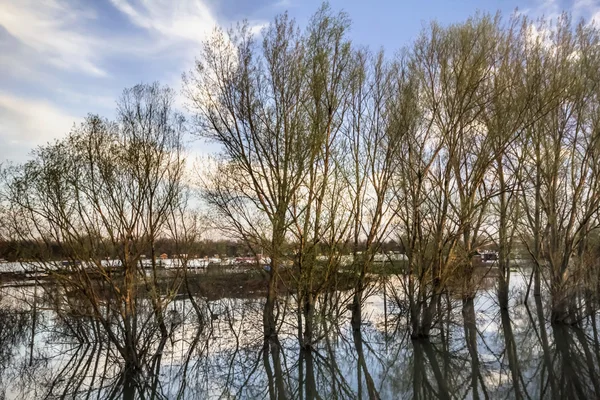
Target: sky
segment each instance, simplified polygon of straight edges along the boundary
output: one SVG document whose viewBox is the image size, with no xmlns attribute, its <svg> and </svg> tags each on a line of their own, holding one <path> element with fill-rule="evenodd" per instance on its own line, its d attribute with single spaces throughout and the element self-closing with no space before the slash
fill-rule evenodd
<svg viewBox="0 0 600 400">
<path fill-rule="evenodd" d="M 202 43 L 216 26 L 228 28 L 245 19 L 258 31 L 269 23 L 276 15 L 286 11 L 303 27 L 321 4 L 322 0 L 0 0 L 0 161 L 24 162 L 34 147 L 64 136 L 90 112 L 110 118 L 114 116 L 115 103 L 124 88 L 137 84 L 157 81 L 170 86 L 178 93 L 177 106 L 184 109 L 185 99 L 181 94 L 181 75 L 192 68 Z M 479 10 L 508 16 L 516 10 L 532 17 L 556 17 L 562 11 L 568 11 L 577 19 L 600 21 L 600 0 L 479 0 L 330 0 L 333 11 L 346 11 L 352 20 L 351 39 L 357 44 L 393 52 L 411 43 L 431 20 L 447 24 L 463 21 Z M 203 142 L 191 144 L 199 152 L 210 151 Z"/>
</svg>

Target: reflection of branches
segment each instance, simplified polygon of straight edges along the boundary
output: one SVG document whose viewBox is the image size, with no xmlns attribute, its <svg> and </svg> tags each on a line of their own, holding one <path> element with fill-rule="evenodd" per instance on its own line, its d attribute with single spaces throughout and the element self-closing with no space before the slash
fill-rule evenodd
<svg viewBox="0 0 600 400">
<path fill-rule="evenodd" d="M 364 375 L 367 386 L 367 390 L 370 400 L 381 398 L 375 387 L 373 379 L 368 369 L 363 350 L 363 341 L 361 332 L 354 330 L 353 333 L 354 341 L 358 359 L 358 366 L 357 371 L 359 375 L 359 379 L 358 381 L 360 386 L 361 379 L 360 378 L 360 370 Z M 359 385 L 359 392 L 361 392 Z"/>
<path fill-rule="evenodd" d="M 484 380 L 480 370 L 479 354 L 477 347 L 477 332 L 473 299 L 468 299 L 463 301 L 463 310 L 464 328 L 468 351 L 469 351 L 471 362 L 471 388 L 473 392 L 473 396 L 476 400 L 479 398 L 477 381 L 479 381 L 484 395 L 487 399 L 488 396 Z"/>
<path fill-rule="evenodd" d="M 327 376 L 331 378 L 328 387 L 333 393 L 338 394 L 338 392 L 343 394 L 342 398 L 348 398 L 352 397 L 353 391 L 350 385 L 346 380 L 346 376 L 338 364 L 335 356 L 335 352 L 329 350 L 326 355 L 324 355 L 317 351 L 313 351 L 313 359 L 318 360 L 318 365 L 323 366 L 319 370 L 324 374 L 321 378 L 324 382 Z"/>
<path fill-rule="evenodd" d="M 561 373 L 556 375 L 561 377 L 558 386 L 560 390 L 557 395 L 563 398 L 576 394 L 575 398 L 584 399 L 596 397 L 600 394 L 598 390 L 598 371 L 596 367 L 598 360 L 593 358 L 587 350 L 587 338 L 582 333 L 580 327 L 571 327 L 560 324 L 552 324 L 552 329 L 554 337 L 556 349 L 556 367 L 558 367 Z"/>
<path fill-rule="evenodd" d="M 352 330 L 347 311 L 331 310 L 329 298 L 317 302 L 316 314 L 326 316 L 316 328 L 323 336 L 312 349 L 302 349 L 295 336 L 297 309 L 286 308 L 282 297 L 280 320 L 284 320 L 276 342 L 264 341 L 262 326 L 262 300 L 222 298 L 208 302 L 198 296 L 196 304 L 206 316 L 210 308 L 215 317 L 210 326 L 198 321 L 197 312 L 187 297 L 179 297 L 165 314 L 170 337 L 164 344 L 155 333 L 157 326 L 147 322 L 148 332 L 135 338 L 141 355 L 148 354 L 146 374 L 131 381 L 122 357 L 97 320 L 82 315 L 58 314 L 48 305 L 49 298 L 40 299 L 33 351 L 15 355 L 14 348 L 30 341 L 31 314 L 23 314 L 20 321 L 11 309 L 6 320 L 0 319 L 0 339 L 14 350 L 0 348 L 0 355 L 16 366 L 10 373 L 18 375 L 18 380 L 7 386 L 5 369 L 0 368 L 0 384 L 25 398 L 56 397 L 78 397 L 120 398 L 133 386 L 138 397 L 151 396 L 158 398 L 205 398 L 213 396 L 224 398 L 390 398 L 441 399 L 477 397 L 502 398 L 595 398 L 598 393 L 600 346 L 594 319 L 585 319 L 578 328 L 546 324 L 541 299 L 533 313 L 524 306 L 516 306 L 510 315 L 499 311 L 485 294 L 473 300 L 465 300 L 461 311 L 450 295 L 442 296 L 438 308 L 445 310 L 440 316 L 439 333 L 427 340 L 410 340 L 410 329 L 399 323 L 393 336 L 384 331 L 375 313 L 359 332 Z M 153 307 L 140 301 L 137 307 L 141 327 L 150 317 Z M 343 316 L 337 321 L 331 315 L 337 311 Z M 325 315 L 318 307 L 328 307 Z M 494 333 L 494 324 L 498 324 L 499 332 Z"/>
<path fill-rule="evenodd" d="M 27 325 L 31 323 L 29 314 L 21 312 L 13 312 L 13 310 L 6 310 L 0 307 L 0 398 L 4 398 L 8 382 L 5 382 L 5 374 L 11 367 L 14 364 L 15 360 L 17 346 L 22 345 L 25 341 L 27 337 Z"/>
</svg>

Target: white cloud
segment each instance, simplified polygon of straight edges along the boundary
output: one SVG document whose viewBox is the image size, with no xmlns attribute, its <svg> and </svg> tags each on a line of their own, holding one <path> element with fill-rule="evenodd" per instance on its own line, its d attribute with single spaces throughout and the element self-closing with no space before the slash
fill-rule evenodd
<svg viewBox="0 0 600 400">
<path fill-rule="evenodd" d="M 254 24 L 251 24 L 250 27 L 250 32 L 254 35 L 258 35 L 262 33 L 263 29 L 267 28 L 270 25 L 267 23 L 262 23 L 258 22 Z"/>
<path fill-rule="evenodd" d="M 176 106 L 181 109 L 186 101 L 178 89 L 181 85 L 181 73 L 193 66 L 193 60 L 197 55 L 200 45 L 219 23 L 208 6 L 201 0 L 181 0 L 177 1 L 165 0 L 110 0 L 114 7 L 126 16 L 135 25 L 145 30 L 159 42 L 161 48 L 177 45 L 178 53 L 180 57 L 181 69 L 167 73 L 162 81 L 176 90 Z"/>
<path fill-rule="evenodd" d="M 183 43 L 181 50 L 184 55 L 184 65 L 189 68 L 193 59 L 197 54 L 198 47 L 213 31 L 215 27 L 220 26 L 227 28 L 230 22 L 217 19 L 214 13 L 204 0 L 180 0 L 176 1 L 168 0 L 110 0 L 114 7 L 129 18 L 134 25 L 144 29 L 155 36 L 158 41 L 170 43 Z M 269 24 L 260 20 L 252 20 L 250 24 L 251 33 L 258 34 Z"/>
<path fill-rule="evenodd" d="M 175 40 L 180 39 L 201 42 L 206 36 L 217 24 L 216 20 L 208 6 L 199 0 L 182 0 L 178 1 L 166 0 L 111 0 L 113 6 L 126 15 L 132 23 L 140 27 L 160 34 Z"/>
<path fill-rule="evenodd" d="M 588 23 L 593 24 L 600 29 L 600 2 L 596 0 L 576 0 L 573 6 L 573 11 L 575 18 L 581 18 L 585 19 Z"/>
<path fill-rule="evenodd" d="M 293 6 L 292 1 L 290 0 L 278 0 L 274 5 L 274 7 L 284 8 L 288 8 L 292 6 Z"/>
<path fill-rule="evenodd" d="M 13 37 L 33 51 L 39 56 L 38 60 L 48 63 L 56 67 L 67 70 L 73 70 L 96 76 L 105 76 L 106 72 L 97 65 L 97 47 L 102 44 L 99 40 L 85 33 L 82 27 L 89 21 L 94 19 L 95 15 L 87 9 L 78 8 L 63 0 L 19 0 L 21 1 L 3 2 L 0 8 L 0 25 Z"/>
<path fill-rule="evenodd" d="M 69 132 L 72 126 L 80 119 L 70 115 L 54 106 L 50 103 L 42 100 L 30 99 L 16 96 L 0 91 L 0 156 L 4 159 L 15 158 L 19 159 L 25 156 L 22 152 L 30 149 L 34 146 L 43 144 L 56 138 L 62 137 Z M 11 154 L 10 149 L 20 149 L 21 154 Z"/>
<path fill-rule="evenodd" d="M 564 5 L 557 0 L 537 0 L 532 7 L 521 11 L 521 13 L 535 17 L 539 17 L 543 16 L 546 20 L 556 21 L 564 11 L 571 14 L 575 23 L 582 19 L 588 24 L 595 24 L 596 26 L 600 26 L 600 1 L 596 0 L 575 0 Z"/>
<path fill-rule="evenodd" d="M 135 25 L 145 30 L 159 41 L 179 45 L 177 48 L 181 55 L 180 61 L 181 69 L 172 72 L 162 79 L 164 83 L 177 90 L 176 105 L 180 110 L 185 107 L 187 100 L 178 89 L 181 85 L 181 73 L 193 67 L 195 58 L 198 54 L 200 45 L 213 31 L 215 27 L 221 25 L 226 27 L 227 22 L 219 21 L 205 1 L 199 0 L 110 0 L 114 7 L 126 16 Z M 259 34 L 267 24 L 262 21 L 251 21 L 250 28 L 253 34 Z"/>
</svg>

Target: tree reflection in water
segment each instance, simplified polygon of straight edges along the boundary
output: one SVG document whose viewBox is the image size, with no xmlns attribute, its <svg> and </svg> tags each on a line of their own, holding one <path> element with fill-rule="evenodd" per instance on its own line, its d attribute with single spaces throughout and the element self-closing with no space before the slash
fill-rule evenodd
<svg viewBox="0 0 600 400">
<path fill-rule="evenodd" d="M 495 398 L 534 399 L 587 399 L 600 397 L 600 344 L 597 315 L 593 313 L 572 326 L 550 323 L 550 304 L 541 297 L 532 297 L 527 305 L 518 302 L 522 288 L 516 279 L 510 310 L 498 307 L 493 290 L 481 290 L 473 299 L 459 300 L 447 294 L 439 305 L 442 317 L 428 339 L 411 340 L 406 316 L 394 297 L 389 298 L 384 321 L 382 297 L 375 291 L 363 309 L 371 313 L 361 330 L 352 330 L 347 304 L 350 297 L 341 292 L 335 306 L 328 300 L 316 303 L 318 319 L 313 347 L 299 346 L 297 326 L 293 308 L 280 303 L 278 334 L 265 341 L 262 330 L 262 300 L 253 298 L 222 298 L 206 301 L 198 297 L 193 304 L 187 296 L 177 297 L 168 310 L 169 339 L 163 343 L 152 329 L 140 329 L 134 345 L 144 370 L 132 372 L 101 324 L 93 318 L 57 311 L 50 298 L 38 297 L 34 303 L 31 287 L 3 287 L 0 298 L 0 398 L 152 398 L 345 399 L 465 399 Z M 138 323 L 150 324 L 140 299 Z"/>
</svg>

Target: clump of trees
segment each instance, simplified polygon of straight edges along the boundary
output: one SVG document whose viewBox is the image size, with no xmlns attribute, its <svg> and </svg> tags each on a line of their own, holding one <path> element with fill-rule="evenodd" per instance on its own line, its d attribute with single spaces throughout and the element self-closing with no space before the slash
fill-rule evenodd
<svg viewBox="0 0 600 400">
<path fill-rule="evenodd" d="M 498 301 L 504 312 L 509 308 L 510 267 L 516 245 L 525 246 L 534 266 L 529 285 L 537 298 L 546 290 L 551 296 L 554 322 L 575 322 L 583 311 L 580 300 L 594 300 L 600 285 L 600 266 L 597 258 L 600 199 L 600 80 L 600 30 L 582 22 L 574 26 L 567 14 L 552 22 L 478 14 L 464 22 L 445 27 L 433 23 L 410 45 L 393 57 L 353 45 L 349 38 L 350 18 L 323 5 L 303 30 L 286 14 L 277 17 L 259 36 L 244 23 L 229 31 L 218 30 L 205 43 L 194 69 L 184 76 L 184 86 L 198 134 L 221 145 L 218 162 L 203 181 L 203 197 L 223 233 L 251 253 L 268 257 L 263 323 L 264 336 L 274 358 L 280 353 L 277 335 L 288 299 L 280 299 L 277 292 L 284 268 L 296 311 L 299 344 L 307 350 L 323 335 L 327 310 L 339 317 L 345 306 L 351 310 L 351 325 L 359 332 L 376 254 L 395 243 L 406 253 L 402 293 L 394 296 L 406 306 L 412 338 L 429 337 L 444 311 L 444 295 L 451 291 L 462 299 L 464 320 L 474 321 L 473 301 L 480 282 L 472 256 L 484 245 L 498 248 Z M 158 285 L 157 253 L 167 244 L 178 254 L 195 252 L 200 235 L 197 218 L 188 212 L 182 141 L 186 123 L 172 108 L 172 91 L 157 85 L 141 85 L 125 91 L 114 122 L 91 115 L 64 140 L 39 148 L 27 164 L 5 171 L 4 212 L 8 237 L 39 249 L 33 252 L 54 271 L 44 257 L 53 252 L 72 258 L 72 275 L 55 274 L 63 289 L 64 306 L 99 319 L 125 360 L 127 373 L 151 370 L 170 332 L 165 310 L 186 279 L 185 262 L 166 287 Z M 352 291 L 347 297 L 331 293 L 345 264 L 344 253 L 351 253 Z M 134 344 L 141 336 L 155 340 L 153 357 Z M 119 275 L 102 260 L 108 255 L 118 260 Z M 75 306 L 67 294 L 76 290 L 83 302 Z M 469 328 L 470 351 L 476 351 L 475 338 Z M 148 255 L 150 266 L 143 263 L 141 255 Z M 199 318 L 203 313 L 194 301 Z"/>
<path fill-rule="evenodd" d="M 530 285 L 539 297 L 544 281 L 553 299 L 554 321 L 574 321 L 579 309 L 574 298 L 593 289 L 600 270 L 589 252 L 598 245 L 589 242 L 598 228 L 598 79 L 598 30 L 589 24 L 573 25 L 566 14 L 551 22 L 479 14 L 462 23 L 444 27 L 434 23 L 411 45 L 392 58 L 354 46 L 348 38 L 349 19 L 323 5 L 303 32 L 287 15 L 279 16 L 262 34 L 262 43 L 244 24 L 228 32 L 219 30 L 206 43 L 195 69 L 185 77 L 185 86 L 202 135 L 222 145 L 223 153 L 216 173 L 206 181 L 205 199 L 218 212 L 222 228 L 254 249 L 272 256 L 265 316 L 265 336 L 274 333 L 277 296 L 274 283 L 282 266 L 283 248 L 291 248 L 296 276 L 302 343 L 310 343 L 315 298 L 320 297 L 323 282 L 334 281 L 340 266 L 338 249 L 354 243 L 355 286 L 352 301 L 353 326 L 359 327 L 367 277 L 383 241 L 397 239 L 407 254 L 406 291 L 413 337 L 427 337 L 440 313 L 441 295 L 451 287 L 470 305 L 478 286 L 473 257 L 481 246 L 493 244 L 499 251 L 498 299 L 502 308 L 509 307 L 510 264 L 514 247 L 525 243 L 535 266 Z M 315 281 L 315 269 L 327 271 Z"/>
</svg>

